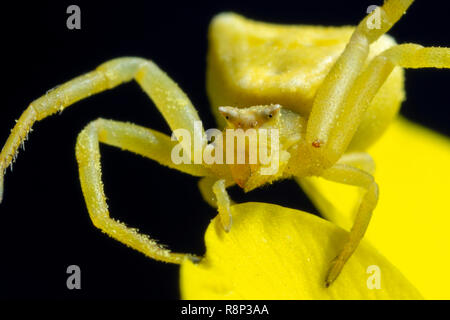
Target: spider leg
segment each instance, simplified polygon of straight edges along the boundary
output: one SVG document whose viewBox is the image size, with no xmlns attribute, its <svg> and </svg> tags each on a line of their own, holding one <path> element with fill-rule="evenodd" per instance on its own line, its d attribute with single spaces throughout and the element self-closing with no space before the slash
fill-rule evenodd
<svg viewBox="0 0 450 320">
<path fill-rule="evenodd" d="M 330 140 L 336 132 L 334 130 L 335 125 L 340 122 L 340 116 L 342 115 L 344 103 L 349 95 L 354 95 L 352 88 L 366 61 L 369 51 L 369 46 L 392 27 L 400 18 L 411 4 L 414 0 L 387 0 L 381 8 L 382 18 L 382 22 L 379 29 L 369 27 L 368 20 L 372 18 L 373 12 L 360 22 L 356 28 L 348 44 L 327 75 L 317 92 L 307 125 L 306 140 L 312 157 L 319 160 L 314 162 L 319 163 L 319 171 L 330 167 L 340 158 L 341 154 L 332 154 L 331 149 L 329 147 Z"/>
<path fill-rule="evenodd" d="M 218 180 L 213 184 L 212 189 L 214 193 L 217 200 L 217 204 L 218 208 L 219 216 L 225 231 L 228 232 L 230 231 L 232 224 L 232 218 L 231 211 L 230 207 L 233 202 L 231 201 L 227 192 L 226 189 L 225 179 L 220 179 L 222 180 Z"/>
<path fill-rule="evenodd" d="M 340 164 L 346 164 L 364 171 L 372 175 L 375 171 L 375 163 L 373 159 L 368 152 L 350 152 L 343 155 L 342 156 L 337 163 Z"/>
<path fill-rule="evenodd" d="M 363 117 L 364 113 L 367 109 L 378 91 L 396 66 L 407 68 L 450 68 L 450 48 L 430 47 L 425 47 L 415 44 L 402 44 L 391 47 L 375 57 L 367 67 L 358 77 L 351 89 L 352 93 L 342 105 L 339 118 L 329 136 L 327 149 L 334 155 L 340 155 L 346 150 Z"/>
<path fill-rule="evenodd" d="M 215 208 L 218 208 L 219 217 L 223 227 L 226 232 L 230 231 L 232 224 L 232 218 L 230 206 L 234 203 L 230 198 L 226 189 L 228 187 L 234 185 L 234 182 L 228 182 L 224 179 L 219 179 L 211 177 L 203 177 L 199 182 L 199 188 L 203 198 L 210 205 Z"/>
<path fill-rule="evenodd" d="M 352 222 L 343 217 L 343 213 L 336 209 L 335 203 L 330 202 L 327 197 L 324 196 L 323 191 L 319 188 L 317 186 L 312 179 L 317 179 L 317 177 L 295 177 L 296 181 L 311 200 L 314 205 L 324 217 L 332 221 L 338 225 L 345 228 L 350 228 Z M 346 164 L 364 171 L 368 173 L 373 174 L 375 170 L 375 163 L 371 156 L 365 152 L 353 152 L 344 154 L 338 162 L 341 164 Z M 356 197 L 348 209 L 351 212 L 357 212 L 360 201 Z"/>
<path fill-rule="evenodd" d="M 213 190 L 213 189 L 214 184 L 218 181 L 218 178 L 214 177 L 205 177 L 201 179 L 200 179 L 198 183 L 198 186 L 201 194 L 203 198 L 210 206 L 214 208 L 218 208 L 218 205 L 216 196 Z M 225 180 L 225 189 L 234 185 L 235 185 L 235 182 L 230 180 Z M 231 205 L 235 203 L 231 200 Z"/>
<path fill-rule="evenodd" d="M 175 143 L 170 137 L 157 131 L 141 127 L 133 124 L 109 120 L 99 119 L 88 124 L 81 132 L 78 137 L 76 147 L 76 155 L 79 167 L 80 182 L 90 217 L 94 225 L 110 236 L 117 240 L 149 257 L 160 261 L 180 264 L 184 259 L 188 258 L 194 261 L 199 261 L 198 257 L 188 254 L 174 253 L 160 245 L 145 235 L 140 234 L 136 229 L 127 227 L 126 225 L 111 218 L 108 209 L 101 176 L 101 168 L 99 146 L 100 142 L 139 154 L 154 160 L 162 164 L 196 176 L 205 175 L 200 165 L 186 164 L 175 165 L 171 160 L 171 151 Z"/>
<path fill-rule="evenodd" d="M 328 180 L 350 185 L 358 186 L 364 188 L 366 191 L 363 197 L 347 240 L 342 249 L 335 259 L 334 259 L 326 277 L 325 283 L 327 287 L 335 281 L 347 261 L 351 256 L 358 246 L 365 233 L 378 200 L 378 187 L 372 175 L 360 169 L 345 163 L 337 163 L 332 167 L 324 171 L 322 177 Z"/>
<path fill-rule="evenodd" d="M 154 102 L 172 130 L 180 128 L 187 129 L 192 136 L 204 134 L 202 127 L 200 132 L 194 129 L 194 122 L 200 120 L 196 111 L 189 99 L 173 80 L 169 77 L 152 62 L 141 58 L 129 57 L 124 57 L 105 62 L 94 70 L 65 83 L 32 102 L 20 117 L 7 140 L 0 154 L 0 203 L 3 195 L 3 176 L 7 167 L 11 164 L 17 153 L 19 146 L 24 142 L 34 123 L 60 111 L 80 100 L 95 94 L 115 87 L 122 83 L 135 79 Z M 186 141 L 181 141 L 182 147 L 187 148 Z M 194 152 L 198 151 L 198 146 Z"/>
<path fill-rule="evenodd" d="M 375 95 L 396 66 L 407 68 L 422 68 L 426 67 L 445 68 L 450 68 L 450 48 L 427 48 L 414 44 L 404 44 L 391 47 L 373 59 L 364 70 L 363 67 L 368 55 L 369 45 L 386 32 L 397 21 L 413 1 L 408 0 L 386 1 L 382 8 L 383 22 L 380 29 L 369 29 L 367 24 L 370 14 L 358 25 L 347 46 L 330 71 L 318 91 L 307 124 L 306 139 L 312 163 L 316 165 L 312 173 L 323 177 L 329 180 L 362 187 L 366 190 L 364 195 L 348 240 L 343 249 L 333 262 L 326 279 L 326 286 L 330 285 L 338 276 L 346 262 L 357 247 L 366 230 L 378 198 L 378 188 L 372 176 L 366 172 L 367 168 L 360 161 L 355 159 L 347 163 L 350 159 L 342 157 L 360 124 L 366 111 Z M 307 193 L 310 185 L 306 179 L 299 179 L 300 183 Z M 316 191 L 316 202 L 320 202 L 319 196 Z M 329 205 L 323 202 L 323 206 Z"/>
</svg>

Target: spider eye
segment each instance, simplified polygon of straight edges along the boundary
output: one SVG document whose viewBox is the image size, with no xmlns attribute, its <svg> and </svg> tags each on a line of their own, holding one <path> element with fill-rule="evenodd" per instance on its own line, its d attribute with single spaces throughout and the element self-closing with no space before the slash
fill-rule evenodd
<svg viewBox="0 0 450 320">
<path fill-rule="evenodd" d="M 267 116 L 270 118 L 274 117 L 273 116 L 273 114 L 271 113 Z"/>
<path fill-rule="evenodd" d="M 224 117 L 227 118 L 225 119 L 229 120 L 229 116 L 228 115 Z"/>
</svg>

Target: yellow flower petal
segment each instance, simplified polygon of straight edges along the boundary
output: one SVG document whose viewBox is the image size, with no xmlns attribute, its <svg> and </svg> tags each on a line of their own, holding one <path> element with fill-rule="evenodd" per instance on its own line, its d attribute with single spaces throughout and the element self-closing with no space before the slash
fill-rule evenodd
<svg viewBox="0 0 450 320">
<path fill-rule="evenodd" d="M 399 117 L 391 126 L 386 133 L 369 151 L 376 163 L 375 177 L 380 187 L 380 199 L 367 233 L 365 237 L 416 286 L 426 299 L 450 299 L 450 279 L 447 274 L 450 269 L 450 202 L 448 198 L 450 186 L 450 143 L 449 139 Z M 353 187 L 344 186 L 318 178 L 308 178 L 303 185 L 305 190 L 325 217 L 348 230 L 351 225 L 352 217 L 356 210 L 360 191 Z"/>
<path fill-rule="evenodd" d="M 187 299 L 416 299 L 421 297 L 418 292 L 397 269 L 368 244 L 363 242 L 349 261 L 337 281 L 328 288 L 324 288 L 324 279 L 331 260 L 335 257 L 346 238 L 346 232 L 327 221 L 307 213 L 270 204 L 260 203 L 245 203 L 232 206 L 233 224 L 230 233 L 225 233 L 218 218 L 212 220 L 205 237 L 207 249 L 205 257 L 198 265 L 186 260 L 181 266 L 180 277 L 182 298 Z M 369 289 L 367 283 L 370 276 L 367 272 L 367 268 L 373 264 L 380 268 L 380 289 Z"/>
</svg>

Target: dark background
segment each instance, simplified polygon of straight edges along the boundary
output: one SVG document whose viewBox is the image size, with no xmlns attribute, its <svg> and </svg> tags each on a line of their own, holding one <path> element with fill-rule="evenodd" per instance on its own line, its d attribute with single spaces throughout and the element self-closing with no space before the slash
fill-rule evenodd
<svg viewBox="0 0 450 320">
<path fill-rule="evenodd" d="M 133 82 L 78 103 L 61 114 L 36 124 L 24 151 L 20 152 L 12 174 L 9 169 L 5 178 L 5 196 L 0 208 L 0 298 L 178 298 L 178 266 L 154 261 L 106 236 L 92 225 L 85 206 L 78 179 L 74 148 L 77 135 L 88 122 L 99 117 L 133 122 L 169 133 L 168 127 L 141 89 Z M 206 129 L 214 126 L 205 91 L 205 66 L 208 24 L 213 15 L 222 11 L 232 10 L 252 18 L 272 22 L 334 25 L 355 24 L 365 15 L 366 8 L 372 4 L 381 4 L 381 0 L 359 1 L 279 1 L 211 1 L 207 3 L 166 1 L 120 2 L 66 1 L 7 4 L 1 6 L 2 83 L 0 117 L 0 144 L 4 143 L 16 119 L 31 101 L 57 85 L 94 68 L 101 63 L 117 56 L 132 55 L 151 58 L 182 87 L 198 109 Z M 104 183 L 112 216 L 167 244 L 174 251 L 204 253 L 203 235 L 209 222 L 217 213 L 201 199 L 196 185 L 197 179 L 160 166 L 155 162 L 106 146 L 101 146 Z M 402 107 L 402 115 L 449 136 L 448 98 L 450 71 L 424 70 L 407 70 L 407 100 Z M 426 45 L 450 46 L 447 1 L 423 1 L 418 1 L 390 32 L 399 42 L 414 42 Z M 230 193 L 236 201 L 265 201 L 316 213 L 315 209 L 293 181 L 285 181 L 246 195 L 234 188 Z M 82 274 L 82 289 L 70 291 L 66 287 L 66 267 L 72 264 L 80 265 Z M 81 30 L 67 30 L 66 25 L 66 9 L 72 3 L 81 7 Z"/>
</svg>

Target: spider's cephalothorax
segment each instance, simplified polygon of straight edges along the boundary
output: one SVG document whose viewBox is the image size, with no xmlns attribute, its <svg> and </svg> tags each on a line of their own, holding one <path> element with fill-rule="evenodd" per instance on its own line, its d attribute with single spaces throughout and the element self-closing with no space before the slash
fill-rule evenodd
<svg viewBox="0 0 450 320">
<path fill-rule="evenodd" d="M 281 26 L 251 21 L 234 14 L 221 14 L 214 19 L 210 31 L 210 50 L 208 56 L 208 92 L 219 126 L 226 131 L 233 128 L 237 139 L 253 128 L 255 135 L 231 150 L 231 156 L 242 156 L 244 163 L 176 163 L 170 158 L 176 142 L 163 133 L 124 122 L 99 119 L 88 124 L 78 136 L 76 149 L 81 185 L 91 219 L 96 226 L 114 238 L 154 259 L 174 263 L 181 263 L 187 258 L 198 261 L 198 256 L 172 252 L 154 241 L 110 217 L 102 184 L 99 146 L 100 142 L 140 154 L 167 166 L 200 178 L 199 187 L 205 200 L 217 209 L 225 231 L 229 231 L 232 225 L 231 204 L 226 188 L 236 183 L 247 191 L 278 179 L 294 177 L 301 182 L 304 177 L 316 175 L 332 181 L 362 187 L 365 191 L 347 241 L 332 263 L 325 280 L 326 287 L 335 280 L 363 237 L 378 199 L 378 187 L 372 175 L 373 165 L 371 157 L 363 150 L 379 137 L 396 114 L 403 98 L 403 74 L 401 68 L 450 68 L 450 52 L 448 48 L 424 47 L 414 44 L 397 45 L 393 39 L 385 35 L 411 4 L 413 0 L 389 0 L 380 8 L 382 20 L 378 29 L 369 27 L 368 20 L 374 18 L 372 13 L 356 27 Z M 58 87 L 30 104 L 15 125 L 0 154 L 0 202 L 3 196 L 3 175 L 35 122 L 61 111 L 75 102 L 128 81 L 135 79 L 153 101 L 173 131 L 184 129 L 192 136 L 205 136 L 205 131 L 197 132 L 196 124 L 201 120 L 188 97 L 171 79 L 152 62 L 143 58 L 125 57 L 106 62 L 93 71 L 78 77 Z M 259 158 L 252 162 L 253 152 L 246 147 L 256 137 L 269 153 L 277 155 L 276 162 L 266 163 Z M 202 155 L 206 151 L 216 151 L 232 139 L 226 137 L 210 143 L 194 144 L 193 150 L 182 140 L 183 150 Z M 260 139 L 265 130 L 274 130 L 275 140 Z"/>
</svg>

